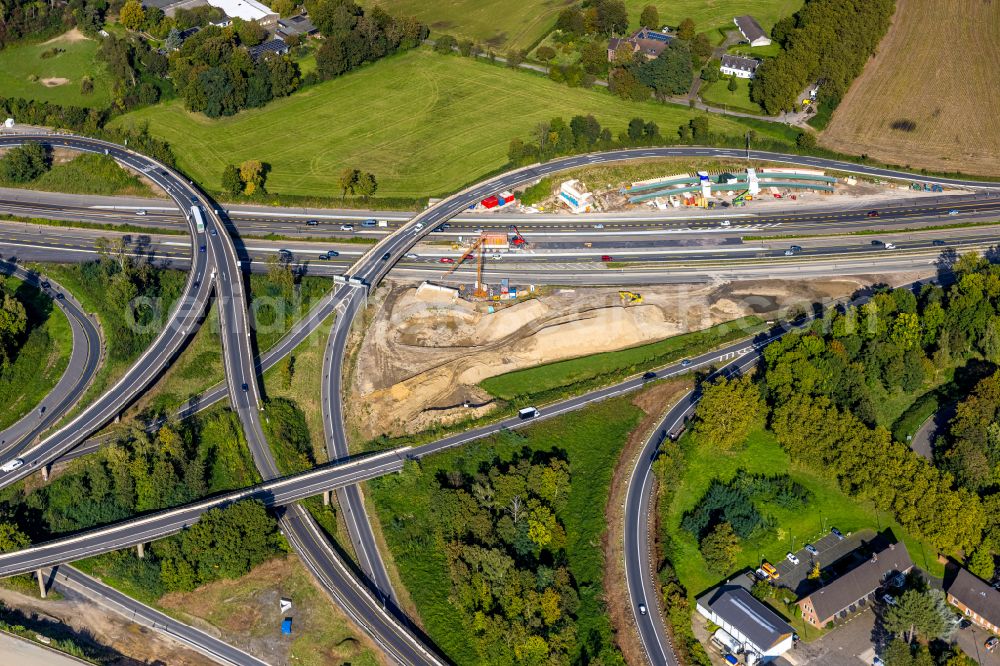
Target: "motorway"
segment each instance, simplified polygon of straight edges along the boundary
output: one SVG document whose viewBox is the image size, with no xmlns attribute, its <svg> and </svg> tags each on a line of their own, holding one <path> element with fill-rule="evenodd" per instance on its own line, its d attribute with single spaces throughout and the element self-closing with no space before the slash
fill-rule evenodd
<svg viewBox="0 0 1000 666">
<path fill-rule="evenodd" d="M 66 368 L 56 384 L 37 405 L 29 405 L 29 410 L 16 422 L 0 432 L 0 455 L 6 459 L 15 456 L 40 434 L 57 422 L 78 400 L 98 370 L 102 356 L 102 343 L 100 331 L 94 321 L 84 311 L 72 294 L 53 281 L 17 266 L 0 261 L 0 273 L 14 276 L 40 290 L 52 299 L 52 303 L 65 314 L 70 324 L 72 337 L 72 348 Z"/>
<path fill-rule="evenodd" d="M 664 148 L 628 150 L 572 157 L 514 171 L 469 188 L 421 213 L 370 249 L 348 270 L 349 284 L 339 286 L 331 303 L 344 312 L 335 330 L 346 329 L 360 307 L 350 305 L 360 300 L 354 293 L 372 288 L 380 282 L 398 260 L 435 227 L 467 208 L 472 203 L 494 192 L 515 187 L 560 170 L 605 162 L 673 156 L 742 157 L 744 152 L 721 149 Z M 192 275 L 200 274 L 215 261 L 219 269 L 215 280 L 226 330 L 225 340 L 227 373 L 231 398 L 245 425 L 256 459 L 267 447 L 259 426 L 259 403 L 255 363 L 245 315 L 246 302 L 242 292 L 240 269 L 228 234 L 221 233 L 211 241 L 212 253 L 199 253 Z M 115 534 L 100 530 L 0 558 L 0 574 L 6 575 L 18 566 L 9 558 L 33 552 L 20 566 L 30 561 L 29 570 L 41 566 L 39 552 L 45 550 L 52 563 L 71 560 L 92 552 L 101 552 L 152 539 L 177 530 L 197 518 L 197 511 L 184 507 L 170 512 L 162 512 L 115 528 Z M 993 190 L 1000 189 L 998 184 L 923 178 L 893 171 L 807 157 L 783 156 L 752 151 L 749 156 L 754 159 L 790 162 L 881 177 L 897 177 Z M 396 461 L 351 463 L 346 472 L 339 466 L 334 466 L 339 475 L 336 480 L 329 480 L 324 489 L 355 483 L 401 465 L 398 451 Z M 31 467 L 64 452 L 64 441 L 45 442 L 26 454 Z M 462 443 L 482 434 L 472 431 L 414 450 L 412 455 L 421 455 Z M 114 403 L 129 402 L 140 389 L 124 381 L 95 404 L 107 399 Z M 185 196 L 194 196 L 199 201 L 205 201 L 195 190 L 175 181 L 162 184 L 182 207 L 186 207 Z M 581 405 L 631 389 L 619 386 L 579 398 Z M 196 296 L 207 291 L 208 280 L 189 279 L 189 290 Z M 176 328 L 173 335 L 162 334 L 157 340 L 183 341 L 191 328 Z M 544 409 L 543 418 L 574 409 L 571 400 L 552 409 Z M 364 620 L 377 619 L 379 609 L 366 604 L 360 609 Z M 59 138 L 66 145 L 88 149 L 87 139 Z M 339 354 L 331 354 L 330 374 L 341 373 Z M 137 159 L 130 153 L 115 147 L 115 157 L 126 162 Z M 290 541 L 299 549 L 308 548 L 294 536 L 304 532 L 294 532 Z M 410 633 L 402 632 L 395 637 L 408 644 Z M 24 475 L 19 472 L 3 479 L 7 483 Z M 293 509 L 282 521 L 298 519 Z M 517 423 L 501 423 L 493 427 L 515 427 Z M 212 224 L 220 228 L 218 219 L 211 214 Z M 144 376 L 142 388 L 152 379 Z M 373 466 L 383 465 L 384 469 L 375 472 Z M 146 172 L 156 179 L 158 171 Z M 873 257 L 873 264 L 880 263 L 880 258 Z M 148 160 L 139 166 L 150 166 Z"/>
</svg>

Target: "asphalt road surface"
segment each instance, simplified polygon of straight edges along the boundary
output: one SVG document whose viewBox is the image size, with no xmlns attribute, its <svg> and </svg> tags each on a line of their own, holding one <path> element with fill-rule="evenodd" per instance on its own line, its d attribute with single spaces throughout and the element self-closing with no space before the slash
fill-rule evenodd
<svg viewBox="0 0 1000 666">
<path fill-rule="evenodd" d="M 0 273 L 14 276 L 43 291 L 66 316 L 70 324 L 72 336 L 72 348 L 70 357 L 62 376 L 46 396 L 20 419 L 0 433 L 0 455 L 6 459 L 14 456 L 66 413 L 77 401 L 91 381 L 99 368 L 102 355 L 102 343 L 100 333 L 95 323 L 71 294 L 53 281 L 17 266 L 0 262 Z"/>
</svg>

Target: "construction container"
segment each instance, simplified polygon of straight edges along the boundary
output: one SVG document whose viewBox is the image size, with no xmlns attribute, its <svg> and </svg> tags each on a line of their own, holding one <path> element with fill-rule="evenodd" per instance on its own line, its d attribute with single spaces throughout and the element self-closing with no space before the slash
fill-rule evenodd
<svg viewBox="0 0 1000 666">
<path fill-rule="evenodd" d="M 481 205 L 487 209 L 491 209 L 497 207 L 499 203 L 497 196 L 493 195 L 488 197 L 481 201 Z"/>
</svg>

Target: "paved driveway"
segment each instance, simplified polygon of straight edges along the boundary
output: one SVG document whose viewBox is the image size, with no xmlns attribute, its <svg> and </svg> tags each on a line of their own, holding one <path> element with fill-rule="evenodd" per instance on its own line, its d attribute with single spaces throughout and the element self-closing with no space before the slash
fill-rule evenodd
<svg viewBox="0 0 1000 666">
<path fill-rule="evenodd" d="M 801 642 L 775 662 L 778 666 L 859 666 L 871 663 L 870 656 L 873 652 L 873 633 L 875 626 L 875 614 L 869 609 L 855 615 L 849 620 L 819 639 L 810 643 Z M 867 656 L 868 662 L 862 659 Z"/>
<path fill-rule="evenodd" d="M 992 634 L 981 628 L 974 626 L 970 627 L 956 632 L 953 638 L 966 654 L 983 666 L 1000 666 L 1000 648 L 996 649 L 990 654 L 984 649 L 984 643 Z"/>
</svg>

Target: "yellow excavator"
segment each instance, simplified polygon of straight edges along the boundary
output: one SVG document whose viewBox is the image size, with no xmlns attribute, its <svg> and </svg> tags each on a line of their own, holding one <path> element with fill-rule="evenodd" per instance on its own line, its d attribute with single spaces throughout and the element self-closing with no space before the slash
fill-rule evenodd
<svg viewBox="0 0 1000 666">
<path fill-rule="evenodd" d="M 623 303 L 624 304 L 640 304 L 643 302 L 643 298 L 641 294 L 629 291 L 624 291 L 618 291 Z"/>
</svg>

